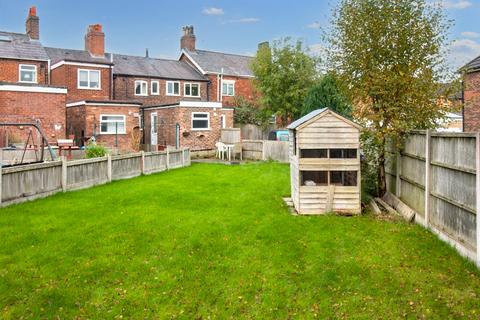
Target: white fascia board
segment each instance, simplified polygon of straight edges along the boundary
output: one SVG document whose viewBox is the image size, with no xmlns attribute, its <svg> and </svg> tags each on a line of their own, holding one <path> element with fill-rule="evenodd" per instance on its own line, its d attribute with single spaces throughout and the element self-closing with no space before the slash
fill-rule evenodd
<svg viewBox="0 0 480 320">
<path fill-rule="evenodd" d="M 206 71 L 207 74 L 221 75 L 223 76 L 232 77 L 245 78 L 249 78 L 254 79 L 255 77 L 256 76 L 246 75 L 235 75 L 224 73 L 215 72 L 211 71 Z M 230 80 L 232 79 L 225 79 L 225 81 Z M 234 81 L 233 79 L 232 81 Z"/>
<path fill-rule="evenodd" d="M 50 70 L 53 70 L 63 65 L 67 65 L 82 66 L 87 67 L 104 68 L 108 69 L 109 68 L 113 68 L 113 66 L 103 64 L 89 63 L 74 62 L 66 61 L 62 60 L 64 61 L 60 61 L 54 64 L 50 67 Z"/>
<path fill-rule="evenodd" d="M 22 92 L 43 93 L 52 93 L 63 94 L 67 94 L 67 89 L 65 88 L 46 87 L 38 86 L 32 86 L 10 85 L 0 85 L 0 91 L 5 91 Z"/>
<path fill-rule="evenodd" d="M 222 103 L 220 102 L 215 102 L 195 101 L 180 101 L 179 103 L 179 107 L 189 107 L 208 108 L 222 108 Z"/>
<path fill-rule="evenodd" d="M 98 102 L 93 102 L 81 101 L 77 101 L 79 102 L 70 103 L 66 104 L 66 107 L 72 107 L 84 105 L 93 106 L 111 106 L 130 107 L 139 107 L 142 105 L 140 104 L 123 103 L 113 102 L 102 102 L 104 103 Z"/>
<path fill-rule="evenodd" d="M 187 56 L 187 57 L 194 65 L 203 75 L 207 74 L 207 71 L 206 73 L 195 60 L 183 49 L 182 50 L 179 60 L 183 54 Z"/>
</svg>

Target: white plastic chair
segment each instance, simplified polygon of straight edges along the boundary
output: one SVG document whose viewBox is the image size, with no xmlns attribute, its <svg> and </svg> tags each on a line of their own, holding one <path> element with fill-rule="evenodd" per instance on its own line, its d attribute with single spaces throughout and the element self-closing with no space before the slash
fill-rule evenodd
<svg viewBox="0 0 480 320">
<path fill-rule="evenodd" d="M 221 142 L 217 142 L 215 145 L 216 149 L 216 157 L 223 160 L 227 151 L 227 148 L 225 144 Z"/>
</svg>

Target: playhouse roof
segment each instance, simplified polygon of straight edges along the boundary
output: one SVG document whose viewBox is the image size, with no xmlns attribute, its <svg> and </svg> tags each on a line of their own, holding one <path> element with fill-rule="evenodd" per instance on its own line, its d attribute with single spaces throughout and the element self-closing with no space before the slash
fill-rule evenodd
<svg viewBox="0 0 480 320">
<path fill-rule="evenodd" d="M 320 115 L 325 112 L 329 111 L 331 113 L 340 118 L 344 121 L 359 129 L 361 129 L 361 127 L 357 124 L 346 118 L 334 112 L 328 108 L 324 108 L 320 109 L 317 109 L 291 123 L 286 129 L 293 130 L 297 128 L 303 124 Z"/>
</svg>

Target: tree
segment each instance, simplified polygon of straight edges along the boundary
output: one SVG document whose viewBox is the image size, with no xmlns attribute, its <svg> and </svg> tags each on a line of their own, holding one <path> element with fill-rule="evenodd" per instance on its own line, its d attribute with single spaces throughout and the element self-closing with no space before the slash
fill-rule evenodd
<svg viewBox="0 0 480 320">
<path fill-rule="evenodd" d="M 252 124 L 263 127 L 267 126 L 270 120 L 271 115 L 264 110 L 253 104 L 252 102 L 241 96 L 235 97 L 235 103 L 234 122 L 242 124 Z"/>
<path fill-rule="evenodd" d="M 275 42 L 271 49 L 267 44 L 260 47 L 251 65 L 255 78 L 254 84 L 257 90 L 260 94 L 260 104 L 266 111 L 281 117 L 283 124 L 284 124 L 300 115 L 302 105 L 308 90 L 313 84 L 317 75 L 316 68 L 316 59 L 311 57 L 305 52 L 301 40 L 293 43 L 288 39 Z"/>
<path fill-rule="evenodd" d="M 306 96 L 302 111 L 302 116 L 307 114 L 314 110 L 327 107 L 336 112 L 348 118 L 352 119 L 352 107 L 343 91 L 337 78 L 333 74 L 329 73 L 322 77 L 319 82 L 310 88 Z"/>
<path fill-rule="evenodd" d="M 446 73 L 445 53 L 447 32 L 451 23 L 446 20 L 441 7 L 425 0 L 341 0 L 333 13 L 331 33 L 327 36 L 330 44 L 329 53 L 330 67 L 337 71 L 349 90 L 354 106 L 354 117 L 363 123 L 366 133 L 366 142 L 363 146 L 377 167 L 378 195 L 383 195 L 386 191 L 385 164 L 386 146 L 387 142 L 403 135 L 413 129 L 423 129 L 435 127 L 435 121 L 444 117 L 442 105 L 437 102 L 439 84 Z"/>
</svg>

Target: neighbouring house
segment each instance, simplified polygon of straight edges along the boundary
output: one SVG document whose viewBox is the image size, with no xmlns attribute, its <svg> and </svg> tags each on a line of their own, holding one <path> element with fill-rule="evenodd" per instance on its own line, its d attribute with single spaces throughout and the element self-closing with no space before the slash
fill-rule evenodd
<svg viewBox="0 0 480 320">
<path fill-rule="evenodd" d="M 254 75 L 250 67 L 253 57 L 249 56 L 196 49 L 196 39 L 193 26 L 185 26 L 183 29 L 183 35 L 180 41 L 181 54 L 179 60 L 186 62 L 198 70 L 203 75 L 208 77 L 210 85 L 209 90 L 209 100 L 220 102 L 224 105 L 230 107 L 235 107 L 235 97 L 242 97 L 251 101 L 255 101 L 255 93 L 253 83 Z"/>
<path fill-rule="evenodd" d="M 464 103 L 463 112 L 464 132 L 473 132 L 480 131 L 480 56 L 465 65 L 462 69 L 464 75 L 463 78 L 463 97 Z"/>
<path fill-rule="evenodd" d="M 0 31 L 0 123 L 28 123 L 39 122 L 49 142 L 56 142 L 57 139 L 64 138 L 66 129 L 65 108 L 67 90 L 62 86 L 50 86 L 49 72 L 50 58 L 39 41 L 39 18 L 36 13 L 36 8 L 31 7 L 26 20 L 26 34 Z M 28 135 L 30 127 L 15 128 L 11 127 L 0 127 L 0 146 L 20 141 L 24 142 Z"/>
</svg>

